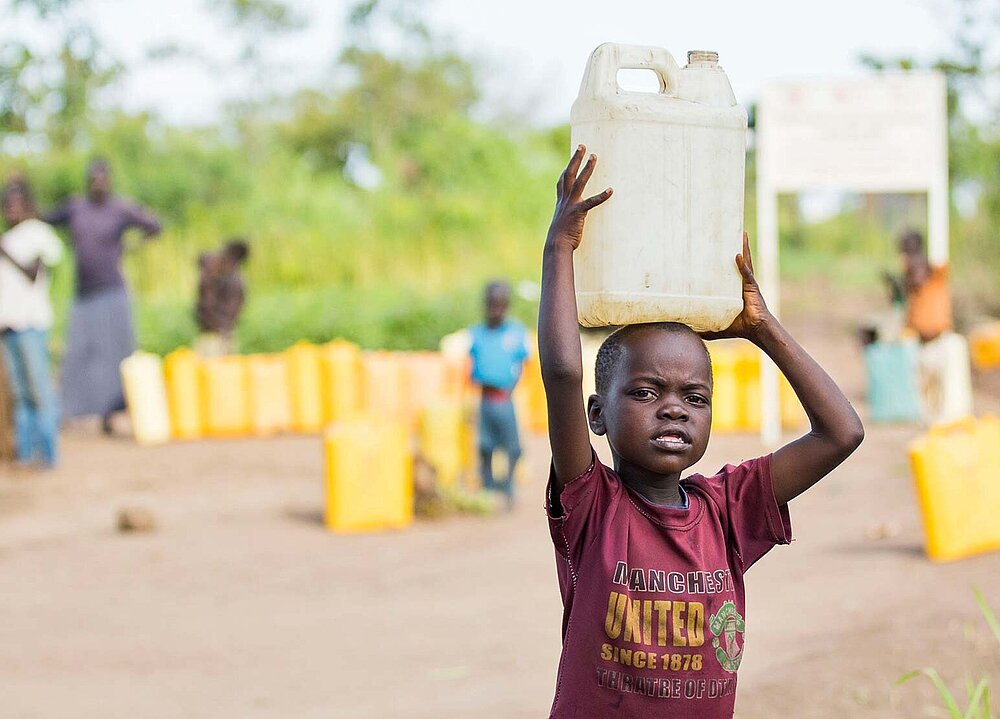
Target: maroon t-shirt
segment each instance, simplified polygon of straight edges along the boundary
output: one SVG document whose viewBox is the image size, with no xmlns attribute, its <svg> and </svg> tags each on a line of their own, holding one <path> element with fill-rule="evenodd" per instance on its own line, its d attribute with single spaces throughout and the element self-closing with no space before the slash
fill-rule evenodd
<svg viewBox="0 0 1000 719">
<path fill-rule="evenodd" d="M 778 506 L 773 494 L 769 455 L 736 466 L 728 465 L 713 477 L 694 475 L 680 481 L 688 497 L 688 508 L 655 506 L 625 487 L 616 473 L 595 459 L 593 467 L 564 487 L 556 507 L 548 504 L 550 531 L 555 546 L 558 576 L 564 607 L 563 643 L 551 719 L 629 718 L 732 719 L 734 708 L 737 670 L 742 656 L 746 628 L 743 573 L 774 545 L 791 542 L 791 529 L 787 506 Z"/>
</svg>

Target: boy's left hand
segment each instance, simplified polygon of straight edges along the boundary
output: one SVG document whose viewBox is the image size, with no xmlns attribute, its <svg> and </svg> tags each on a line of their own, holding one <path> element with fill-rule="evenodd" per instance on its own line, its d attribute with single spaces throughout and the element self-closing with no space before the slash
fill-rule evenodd
<svg viewBox="0 0 1000 719">
<path fill-rule="evenodd" d="M 743 309 L 727 329 L 720 331 L 711 331 L 699 333 L 701 337 L 707 340 L 729 338 L 742 338 L 752 341 L 759 332 L 772 317 L 765 303 L 754 275 L 747 233 L 743 232 L 743 251 L 736 255 L 735 261 L 742 279 Z"/>
</svg>

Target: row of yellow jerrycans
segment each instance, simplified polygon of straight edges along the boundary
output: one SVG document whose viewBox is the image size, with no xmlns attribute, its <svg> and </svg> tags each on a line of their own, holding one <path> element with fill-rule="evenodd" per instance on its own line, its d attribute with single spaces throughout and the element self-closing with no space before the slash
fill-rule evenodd
<svg viewBox="0 0 1000 719">
<path fill-rule="evenodd" d="M 925 549 L 929 558 L 936 561 L 950 561 L 1000 548 L 1000 420 L 988 415 L 979 419 L 969 418 L 948 424 L 936 425 L 910 445 L 909 451 L 911 467 L 925 532 Z"/>
<path fill-rule="evenodd" d="M 302 342 L 281 353 L 203 359 L 188 349 L 175 350 L 163 359 L 141 351 L 123 361 L 121 370 L 135 437 L 140 443 L 153 444 L 173 439 L 196 439 L 204 437 L 268 436 L 284 432 L 316 433 L 328 425 L 360 413 L 400 417 L 413 426 L 424 406 L 446 403 L 468 404 L 473 394 L 467 357 L 454 357 L 432 352 L 362 352 L 356 344 L 337 340 L 321 346 Z M 525 368 L 524 377 L 515 395 L 525 429 L 542 433 L 548 425 L 538 362 L 532 359 Z"/>
<path fill-rule="evenodd" d="M 146 353 L 137 353 L 122 363 L 122 375 L 136 438 L 142 443 L 206 437 L 266 436 L 284 432 L 317 433 L 328 424 L 362 412 L 391 414 L 413 420 L 421 406 L 436 401 L 461 399 L 466 385 L 463 368 L 455 366 L 439 353 L 409 353 L 363 352 L 355 345 L 341 340 L 322 345 L 299 343 L 279 354 L 235 356 L 203 359 L 185 348 L 160 358 Z"/>
</svg>

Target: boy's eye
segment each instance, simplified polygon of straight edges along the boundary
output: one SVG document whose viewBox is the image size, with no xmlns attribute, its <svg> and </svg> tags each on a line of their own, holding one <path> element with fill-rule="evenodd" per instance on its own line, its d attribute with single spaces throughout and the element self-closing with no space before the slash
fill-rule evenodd
<svg viewBox="0 0 1000 719">
<path fill-rule="evenodd" d="M 700 405 L 707 405 L 709 402 L 707 398 L 700 395 L 690 395 L 687 397 L 687 401 L 693 404 Z"/>
<path fill-rule="evenodd" d="M 652 390 L 640 388 L 641 389 L 634 390 L 631 394 L 636 398 L 641 400 L 654 398 L 655 394 Z"/>
</svg>

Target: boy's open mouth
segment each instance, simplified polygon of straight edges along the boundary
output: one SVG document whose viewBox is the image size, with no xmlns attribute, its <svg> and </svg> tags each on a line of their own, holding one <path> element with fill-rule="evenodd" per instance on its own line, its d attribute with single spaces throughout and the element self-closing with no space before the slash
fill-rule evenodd
<svg viewBox="0 0 1000 719">
<path fill-rule="evenodd" d="M 657 436 L 652 439 L 655 444 L 666 449 L 680 449 L 685 448 L 690 445 L 690 439 L 686 432 L 680 429 L 672 428 L 661 431 Z"/>
</svg>

